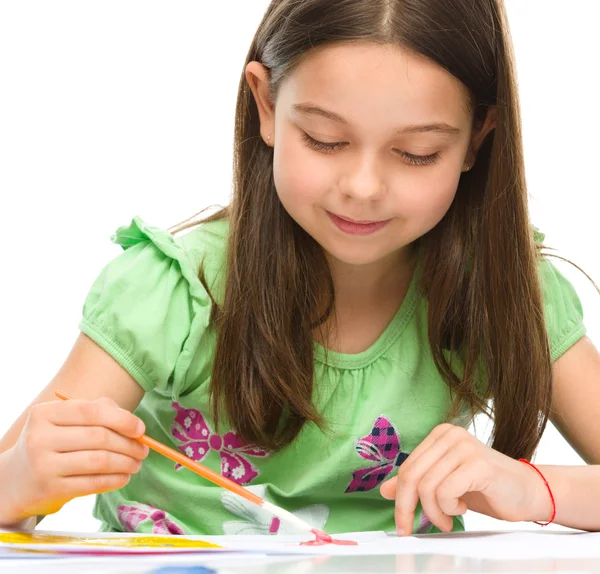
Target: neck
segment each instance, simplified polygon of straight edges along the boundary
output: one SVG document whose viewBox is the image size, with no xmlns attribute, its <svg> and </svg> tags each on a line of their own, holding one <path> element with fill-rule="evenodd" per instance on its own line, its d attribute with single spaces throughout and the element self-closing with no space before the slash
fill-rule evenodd
<svg viewBox="0 0 600 574">
<path fill-rule="evenodd" d="M 415 268 L 417 253 L 411 245 L 402 250 L 377 261 L 362 265 L 345 263 L 338 260 L 326 253 L 334 284 L 337 305 L 345 306 L 349 304 L 361 306 L 361 302 L 367 304 L 381 298 L 388 298 L 400 292 L 403 287 L 409 283 Z"/>
<path fill-rule="evenodd" d="M 402 251 L 375 262 L 363 265 L 352 265 L 337 260 L 326 252 L 326 257 L 330 266 L 335 292 L 335 309 L 322 326 L 313 333 L 313 337 L 324 346 L 344 353 L 357 353 L 367 348 L 379 337 L 401 305 L 408 290 L 418 260 L 418 252 L 410 246 Z"/>
</svg>

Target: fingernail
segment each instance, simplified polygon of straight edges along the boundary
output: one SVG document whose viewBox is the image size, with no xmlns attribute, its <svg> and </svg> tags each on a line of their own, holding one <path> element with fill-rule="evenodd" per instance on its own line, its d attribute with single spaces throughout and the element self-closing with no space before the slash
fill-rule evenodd
<svg viewBox="0 0 600 574">
<path fill-rule="evenodd" d="M 400 528 L 398 528 L 397 531 L 397 535 L 400 536 L 404 536 L 405 534 L 404 530 Z"/>
<path fill-rule="evenodd" d="M 137 426 L 137 430 L 138 434 L 143 435 L 145 431 L 145 426 L 143 422 L 141 421 L 139 421 Z"/>
</svg>

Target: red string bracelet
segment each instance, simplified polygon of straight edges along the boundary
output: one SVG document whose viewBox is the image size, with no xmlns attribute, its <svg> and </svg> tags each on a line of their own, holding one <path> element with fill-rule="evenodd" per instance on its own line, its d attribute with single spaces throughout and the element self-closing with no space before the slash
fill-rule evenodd
<svg viewBox="0 0 600 574">
<path fill-rule="evenodd" d="M 543 523 L 536 521 L 532 521 L 541 526 L 546 526 L 553 522 L 556 515 L 556 508 L 554 496 L 546 479 L 539 469 L 529 461 L 523 458 L 520 458 L 519 461 L 525 463 L 530 466 L 542 477 L 550 495 L 552 503 L 553 508 L 553 512 L 550 521 Z"/>
</svg>

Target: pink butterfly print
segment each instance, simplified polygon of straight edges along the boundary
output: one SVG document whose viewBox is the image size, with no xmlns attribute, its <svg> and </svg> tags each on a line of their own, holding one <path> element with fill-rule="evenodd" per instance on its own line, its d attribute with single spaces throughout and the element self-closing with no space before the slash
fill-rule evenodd
<svg viewBox="0 0 600 574">
<path fill-rule="evenodd" d="M 183 444 L 178 446 L 179 450 L 192 459 L 199 462 L 203 460 L 211 449 L 219 453 L 221 460 L 221 474 L 226 477 L 242 485 L 248 483 L 258 476 L 258 471 L 245 456 L 262 457 L 268 456 L 268 452 L 254 446 L 245 444 L 233 431 L 229 431 L 222 436 L 212 432 L 201 412 L 195 409 L 184 409 L 179 403 L 173 402 L 173 408 L 178 412 L 171 426 L 171 434 Z M 175 469 L 179 469 L 182 465 L 176 464 Z"/>
<path fill-rule="evenodd" d="M 355 448 L 360 457 L 366 460 L 377 462 L 374 466 L 366 467 L 353 472 L 352 479 L 345 492 L 369 491 L 380 485 L 396 466 L 398 467 L 408 458 L 409 454 L 401 451 L 399 435 L 392 422 L 384 416 L 380 416 L 376 420 L 369 435 L 358 439 L 355 444 Z"/>
<path fill-rule="evenodd" d="M 121 505 L 118 508 L 118 517 L 126 532 L 137 532 L 137 528 L 141 522 L 148 520 L 153 521 L 153 534 L 176 535 L 185 535 L 184 530 L 175 523 L 167 518 L 165 512 L 152 506 L 142 504 L 137 506 Z"/>
<path fill-rule="evenodd" d="M 422 509 L 421 513 L 419 526 L 416 532 L 418 534 L 426 533 L 433 525 L 426 515 L 424 511 Z"/>
</svg>

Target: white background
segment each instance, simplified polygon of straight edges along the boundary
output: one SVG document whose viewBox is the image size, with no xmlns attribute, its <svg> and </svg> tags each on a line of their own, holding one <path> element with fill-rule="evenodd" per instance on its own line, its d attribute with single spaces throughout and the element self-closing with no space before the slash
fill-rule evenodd
<svg viewBox="0 0 600 574">
<path fill-rule="evenodd" d="M 121 251 L 108 240 L 113 231 L 138 214 L 149 224 L 167 228 L 213 203 L 227 204 L 230 191 L 234 106 L 245 55 L 268 2 L 264 0 L 231 0 L 227 2 L 85 1 L 38 1 L 0 2 L 0 184 L 1 284 L 1 367 L 0 433 L 4 432 L 27 404 L 56 373 L 76 338 L 82 303 L 92 282 L 104 264 Z M 597 111 L 598 30 L 600 3 L 590 0 L 572 0 L 567 11 L 559 0 L 507 0 L 520 84 L 526 161 L 533 222 L 547 234 L 547 242 L 583 267 L 598 283 L 600 272 L 596 251 L 600 115 Z M 44 529 L 95 530 L 98 524 L 91 516 L 92 497 L 75 500 L 42 523 Z M 558 266 L 576 286 L 583 303 L 590 338 L 599 342 L 600 301 L 594 288 L 575 268 L 559 261 Z M 583 464 L 553 427 L 548 428 L 534 462 L 554 464 Z M 467 529 L 532 528 L 530 523 L 510 524 L 470 512 L 466 516 Z M 490 428 L 479 424 L 478 437 L 486 442 Z"/>
</svg>

